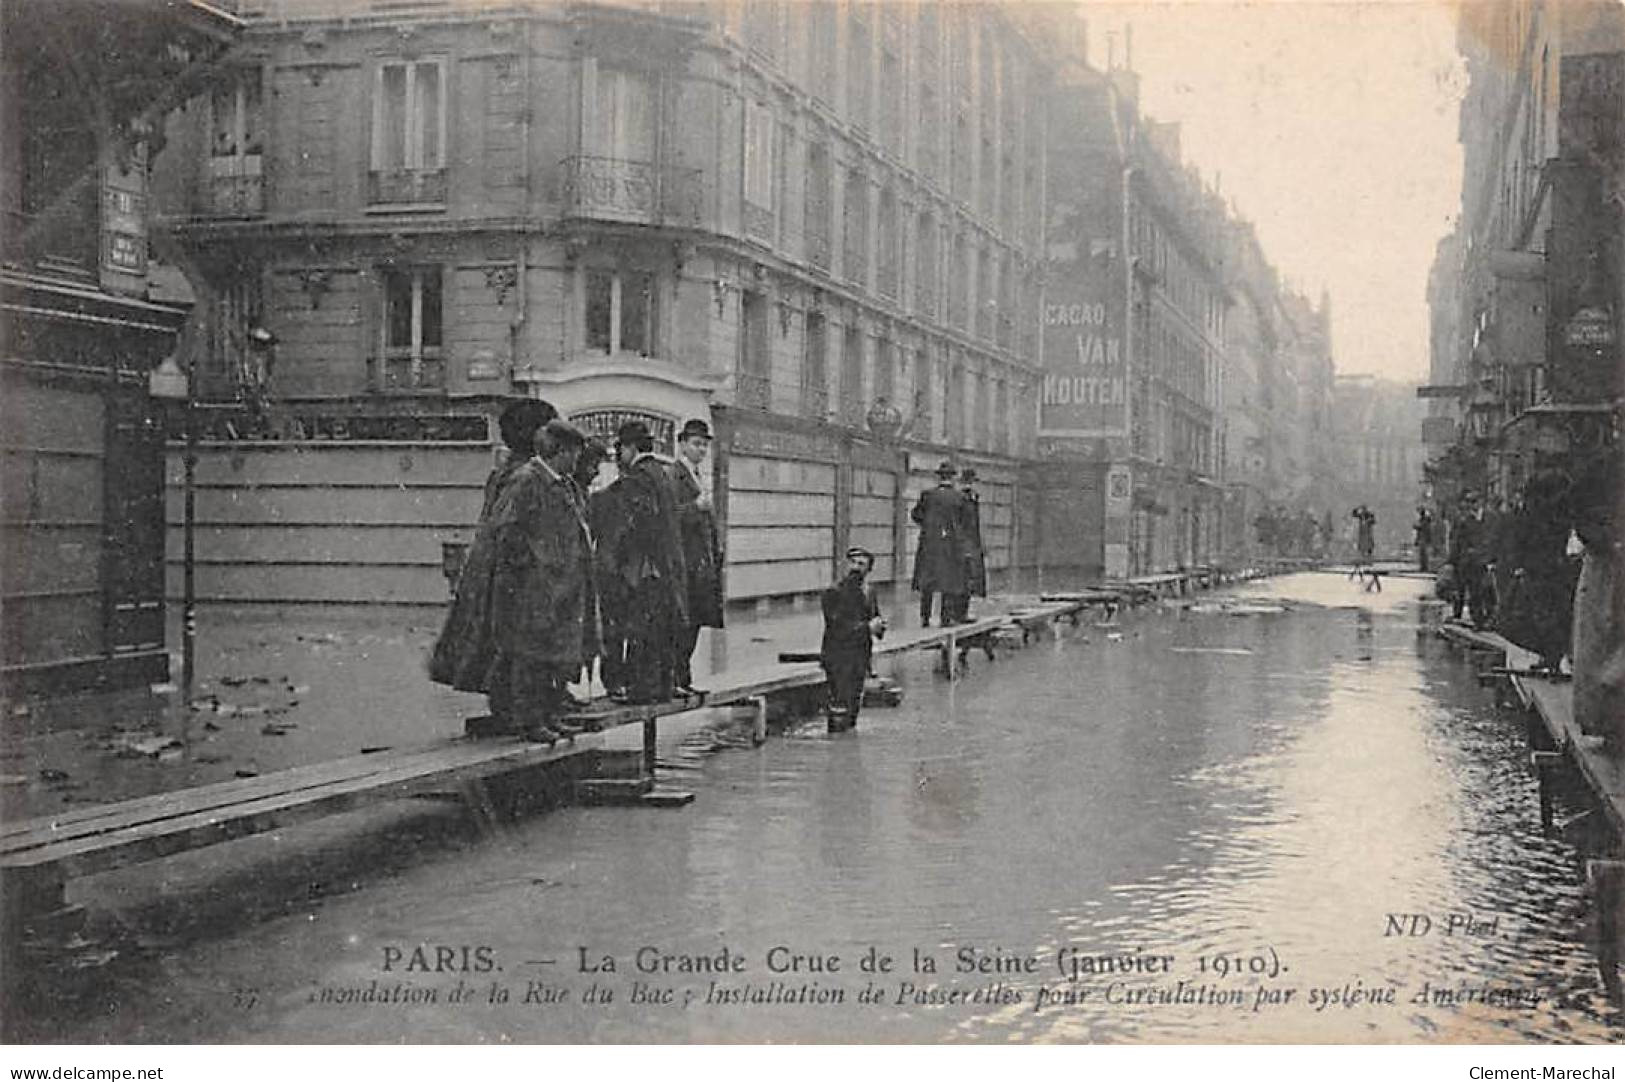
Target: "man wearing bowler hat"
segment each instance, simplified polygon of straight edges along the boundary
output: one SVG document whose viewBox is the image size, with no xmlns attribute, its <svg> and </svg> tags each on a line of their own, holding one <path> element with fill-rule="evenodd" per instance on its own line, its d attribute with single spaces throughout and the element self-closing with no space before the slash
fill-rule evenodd
<svg viewBox="0 0 1625 1082">
<path fill-rule="evenodd" d="M 678 522 L 687 577 L 687 620 L 674 647 L 674 690 L 686 695 L 698 693 L 693 686 L 691 660 L 701 627 L 722 628 L 724 621 L 721 573 L 722 559 L 712 507 L 701 478 L 701 469 L 709 452 L 713 437 L 705 420 L 691 419 L 685 423 L 678 436 L 678 458 L 672 471 L 676 488 Z"/>
<path fill-rule="evenodd" d="M 667 462 L 653 453 L 653 439 L 645 423 L 630 420 L 618 429 L 615 450 L 620 475 L 610 490 L 612 494 L 599 543 L 602 573 L 609 580 L 604 586 L 605 595 L 614 599 L 617 610 L 611 623 L 625 639 L 620 678 L 626 682 L 626 702 L 651 703 L 669 700 L 675 685 L 675 648 L 687 625 L 687 577 L 678 526 L 675 493 Z"/>
<path fill-rule="evenodd" d="M 939 592 L 943 595 L 940 613 L 941 624 L 945 626 L 957 622 L 953 598 L 964 590 L 965 571 L 963 542 L 961 536 L 962 496 L 954 487 L 956 470 L 950 462 L 945 461 L 937 468 L 938 485 L 922 493 L 911 512 L 911 519 L 921 528 L 911 585 L 920 593 L 921 626 L 929 626 L 933 595 Z"/>
</svg>

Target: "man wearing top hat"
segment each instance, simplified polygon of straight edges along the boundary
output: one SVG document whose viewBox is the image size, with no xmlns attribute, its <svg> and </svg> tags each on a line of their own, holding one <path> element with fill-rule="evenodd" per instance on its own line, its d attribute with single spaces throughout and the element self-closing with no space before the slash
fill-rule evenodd
<svg viewBox="0 0 1625 1082">
<path fill-rule="evenodd" d="M 826 675 L 829 699 L 827 726 L 833 732 L 851 729 L 856 723 L 872 656 L 873 640 L 883 637 L 886 626 L 873 591 L 865 580 L 875 561 L 872 553 L 855 545 L 846 552 L 846 569 L 842 578 L 823 592 L 821 602 L 824 626 L 819 659 Z"/>
<path fill-rule="evenodd" d="M 953 617 L 961 623 L 969 620 L 970 596 L 986 597 L 987 591 L 985 556 L 981 531 L 979 497 L 974 487 L 978 475 L 973 468 L 966 467 L 959 475 L 961 500 L 960 535 L 963 550 L 964 582 L 962 590 L 953 596 Z"/>
<path fill-rule="evenodd" d="M 620 476 L 611 487 L 599 545 L 602 587 L 613 608 L 608 622 L 625 640 L 619 678 L 625 681 L 625 701 L 636 703 L 669 701 L 675 685 L 675 650 L 687 626 L 688 583 L 678 524 L 675 492 L 667 461 L 653 454 L 653 439 L 646 425 L 632 420 L 618 429 L 615 450 Z"/>
<path fill-rule="evenodd" d="M 940 592 L 943 596 L 939 620 L 945 626 L 961 619 L 954 610 L 953 597 L 963 592 L 965 579 L 964 552 L 961 530 L 963 497 L 954 487 L 955 467 L 945 460 L 937 469 L 938 485 L 922 493 L 911 512 L 911 518 L 921 529 L 911 584 L 919 592 L 921 625 L 929 627 L 933 595 Z"/>
<path fill-rule="evenodd" d="M 685 422 L 678 438 L 678 457 L 672 472 L 675 481 L 678 522 L 687 579 L 687 620 L 675 645 L 674 658 L 674 689 L 684 694 L 694 694 L 691 660 L 701 627 L 723 627 L 724 619 L 721 573 L 722 561 L 713 511 L 701 480 L 700 470 L 709 452 L 712 436 L 707 423 L 699 418 Z"/>
</svg>

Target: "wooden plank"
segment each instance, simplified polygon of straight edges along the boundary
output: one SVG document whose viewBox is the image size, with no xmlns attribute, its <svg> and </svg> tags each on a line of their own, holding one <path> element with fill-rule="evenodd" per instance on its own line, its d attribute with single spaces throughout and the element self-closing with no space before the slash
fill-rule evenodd
<svg viewBox="0 0 1625 1082">
<path fill-rule="evenodd" d="M 548 746 L 519 742 L 493 747 L 476 756 L 461 756 L 430 769 L 414 763 L 379 775 L 269 796 L 250 802 L 139 825 L 69 841 L 45 845 L 0 859 L 0 867 L 19 868 L 55 864 L 71 875 L 86 875 L 262 832 L 295 822 L 348 810 L 468 778 L 533 767 L 600 749 L 603 738 L 584 734 L 571 743 Z"/>
<path fill-rule="evenodd" d="M 208 785 L 82 809 L 63 816 L 42 817 L 8 825 L 0 845 L 0 864 L 12 854 L 42 844 L 49 844 L 138 825 L 206 813 L 228 813 L 232 808 L 270 797 L 313 791 L 335 784 L 353 785 L 388 775 L 501 762 L 513 754 L 509 745 L 457 740 L 441 745 L 387 754 L 359 756 L 275 772 L 256 778 Z"/>
</svg>

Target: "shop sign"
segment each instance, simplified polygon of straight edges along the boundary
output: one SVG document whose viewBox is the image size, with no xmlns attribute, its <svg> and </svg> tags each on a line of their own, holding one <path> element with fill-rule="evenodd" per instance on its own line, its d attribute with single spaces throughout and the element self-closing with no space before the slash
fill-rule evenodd
<svg viewBox="0 0 1625 1082">
<path fill-rule="evenodd" d="M 1566 324 L 1564 330 L 1564 341 L 1567 346 L 1585 348 L 1605 347 L 1614 344 L 1615 332 L 1611 314 L 1603 308 L 1585 307 L 1576 311 Z"/>
<path fill-rule="evenodd" d="M 676 424 L 673 418 L 634 409 L 605 409 L 579 412 L 571 415 L 569 420 L 584 432 L 612 446 L 621 426 L 630 422 L 641 422 L 647 426 L 653 439 L 655 452 L 670 456 L 676 453 Z"/>
</svg>

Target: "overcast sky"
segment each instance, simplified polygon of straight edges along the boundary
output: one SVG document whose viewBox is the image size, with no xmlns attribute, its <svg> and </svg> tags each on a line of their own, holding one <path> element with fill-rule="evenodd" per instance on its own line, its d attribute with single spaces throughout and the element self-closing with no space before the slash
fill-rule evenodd
<svg viewBox="0 0 1625 1082">
<path fill-rule="evenodd" d="M 1092 62 L 1106 65 L 1109 32 L 1115 35 L 1117 61 L 1122 62 L 1125 25 L 1133 26 L 1133 67 L 1141 73 L 1142 109 L 1155 119 L 1181 121 L 1183 154 L 1256 225 L 1267 257 L 1292 283 L 1315 299 L 1324 285 L 1332 297 L 1334 358 L 1339 373 L 1367 373 L 1419 382 L 1427 372 L 1426 282 L 1436 242 L 1449 229 L 1460 204 L 1461 154 L 1456 141 L 1456 110 L 1466 83 L 1449 10 L 1437 0 L 1284 0 L 1122 4 L 1086 2 Z"/>
</svg>

